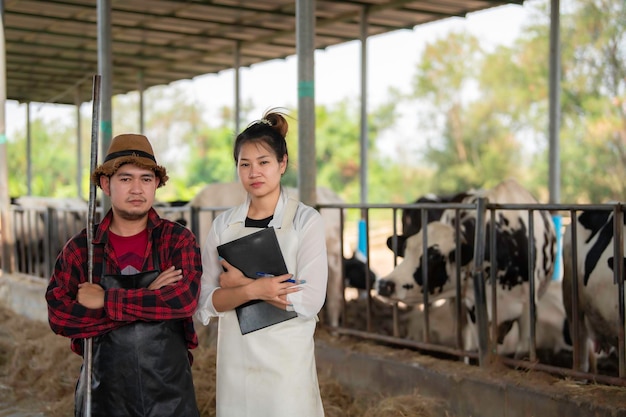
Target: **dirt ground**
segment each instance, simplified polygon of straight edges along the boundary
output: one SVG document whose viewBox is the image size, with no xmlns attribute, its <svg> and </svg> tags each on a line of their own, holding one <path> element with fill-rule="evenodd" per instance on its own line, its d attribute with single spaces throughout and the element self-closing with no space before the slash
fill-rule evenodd
<svg viewBox="0 0 626 417">
<path fill-rule="evenodd" d="M 45 323 L 29 320 L 0 305 L 0 417 L 32 417 L 36 416 L 59 417 L 72 415 L 74 387 L 82 359 L 70 351 L 68 339 L 53 334 Z M 495 365 L 487 370 L 453 361 L 443 361 L 405 349 L 395 349 L 370 343 L 357 341 L 349 337 L 332 335 L 323 328 L 319 328 L 316 334 L 317 340 L 346 349 L 415 362 L 461 377 L 479 377 L 494 381 L 508 381 L 512 384 L 536 388 L 559 395 L 565 394 L 575 401 L 592 401 L 597 404 L 612 404 L 626 408 L 626 388 L 587 384 L 559 378 L 540 372 L 526 371 L 516 371 L 501 365 Z M 349 389 L 320 372 L 320 384 L 326 417 L 454 417 L 439 400 L 420 395 L 417 391 L 410 395 L 394 396 L 370 395 L 365 398 L 354 396 Z M 215 355 L 214 342 L 208 327 L 198 327 L 201 344 L 194 352 L 193 374 L 199 408 L 202 416 L 215 416 Z"/>
<path fill-rule="evenodd" d="M 0 417 L 32 417 L 36 416 L 57 417 L 66 417 L 73 414 L 73 393 L 82 359 L 70 351 L 69 339 L 53 334 L 46 324 L 17 315 L 7 308 L 0 306 Z M 326 417 L 396 417 L 406 416 L 429 417 L 441 416 L 441 404 L 430 398 L 414 395 L 385 398 L 381 397 L 356 398 L 351 395 L 349 390 L 330 378 L 320 375 L 320 384 Z M 198 404 L 202 417 L 215 415 L 215 350 L 207 327 L 198 327 L 201 344 L 194 352 L 193 374 Z"/>
</svg>

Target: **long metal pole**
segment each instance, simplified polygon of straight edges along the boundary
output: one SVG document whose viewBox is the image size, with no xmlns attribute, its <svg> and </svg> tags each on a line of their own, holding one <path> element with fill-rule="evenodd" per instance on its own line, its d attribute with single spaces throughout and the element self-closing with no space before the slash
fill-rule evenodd
<svg viewBox="0 0 626 417">
<path fill-rule="evenodd" d="M 560 34 L 560 0 L 551 0 L 550 38 L 549 59 L 549 124 L 548 128 L 549 144 L 549 201 L 554 204 L 560 202 L 560 145 L 559 141 L 560 119 L 561 114 L 560 109 L 560 73 L 561 69 Z"/>
<path fill-rule="evenodd" d="M 84 195 L 82 183 L 83 173 L 82 143 L 81 109 L 82 102 L 80 96 L 80 86 L 75 87 L 75 96 L 76 118 L 76 130 L 77 146 L 76 150 L 77 158 L 77 166 L 76 179 L 77 193 L 78 197 L 82 199 Z"/>
<path fill-rule="evenodd" d="M 296 0 L 296 31 L 298 70 L 298 133 L 299 151 L 298 160 L 299 164 L 298 177 L 298 184 L 300 200 L 304 203 L 312 206 L 316 205 L 316 177 L 317 173 L 316 166 L 315 129 L 315 91 L 314 62 L 315 20 L 315 0 Z"/>
<path fill-rule="evenodd" d="M 101 144 L 103 152 L 107 151 L 111 143 L 113 134 L 113 129 L 112 122 L 113 118 L 112 109 L 113 81 L 112 36 L 112 0 L 97 0 L 98 50 L 98 73 L 102 76 L 101 85 Z M 110 199 L 106 195 L 102 195 L 102 213 L 106 213 L 111 207 Z"/>
<path fill-rule="evenodd" d="M 97 165 L 98 147 L 99 117 L 101 75 L 95 74 L 93 81 L 93 93 L 92 100 L 93 104 L 92 117 L 91 140 L 90 172 L 94 171 Z M 87 235 L 88 251 L 88 270 L 87 275 L 89 284 L 93 282 L 93 231 L 96 208 L 96 196 L 97 186 L 91 182 L 90 188 L 86 231 Z M 91 404 L 92 400 L 91 395 L 92 371 L 92 338 L 85 339 L 84 358 L 84 363 L 86 383 L 85 386 L 86 391 L 84 405 L 84 417 L 91 417 Z"/>
<path fill-rule="evenodd" d="M 4 17 L 4 1 L 0 0 L 0 228 L 3 230 L 0 234 L 0 254 L 2 261 L 0 265 L 5 273 L 10 273 L 16 271 L 16 263 L 14 251 L 15 243 L 13 228 L 13 222 L 10 211 L 9 181 L 7 163 L 8 146 L 6 134 L 5 115 L 7 94 L 6 83 L 6 59 L 5 40 Z"/>
<path fill-rule="evenodd" d="M 368 22 L 369 14 L 368 7 L 364 6 L 361 11 L 360 20 L 361 61 L 360 59 L 361 84 L 360 99 L 361 104 L 360 115 L 360 168 L 361 190 L 360 200 L 361 204 L 367 204 L 368 200 L 368 145 L 369 141 L 368 134 L 368 107 L 367 59 Z"/>
<path fill-rule="evenodd" d="M 489 341 L 487 324 L 489 320 L 486 303 L 484 272 L 485 243 L 486 215 L 486 206 L 487 202 L 484 197 L 479 197 L 477 203 L 477 210 L 476 227 L 474 243 L 475 250 L 474 257 L 474 265 L 473 278 L 478 337 L 479 353 L 479 366 L 484 367 L 491 363 L 491 353 L 488 348 Z M 495 287 L 492 291 L 496 291 Z"/>
<path fill-rule="evenodd" d="M 31 119 L 31 111 L 30 113 L 31 106 L 31 102 L 26 102 L 26 148 L 27 170 L 27 195 L 32 196 L 32 142 Z"/>
<path fill-rule="evenodd" d="M 235 132 L 240 133 L 241 107 L 241 41 L 237 40 L 235 45 L 234 60 L 234 110 L 234 120 Z M 235 169 L 235 180 L 237 180 L 237 174 Z"/>
</svg>

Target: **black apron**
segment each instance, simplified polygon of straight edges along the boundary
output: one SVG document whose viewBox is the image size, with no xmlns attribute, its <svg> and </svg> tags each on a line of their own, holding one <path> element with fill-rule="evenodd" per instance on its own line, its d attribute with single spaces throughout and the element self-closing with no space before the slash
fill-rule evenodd
<svg viewBox="0 0 626 417">
<path fill-rule="evenodd" d="M 136 321 L 102 335 L 93 338 L 91 408 L 93 417 L 199 417 L 184 330 L 184 320 L 165 320 L 149 322 Z M 131 275 L 113 275 L 101 274 L 101 286 L 106 289 L 113 288 L 135 289 L 148 287 L 160 273 L 158 252 L 155 247 L 153 251 L 153 265 L 158 269 Z M 86 378 L 84 374 L 86 367 L 83 363 L 75 394 L 75 417 L 82 417 Z M 105 271 L 105 262 L 103 257 L 102 271 Z"/>
</svg>

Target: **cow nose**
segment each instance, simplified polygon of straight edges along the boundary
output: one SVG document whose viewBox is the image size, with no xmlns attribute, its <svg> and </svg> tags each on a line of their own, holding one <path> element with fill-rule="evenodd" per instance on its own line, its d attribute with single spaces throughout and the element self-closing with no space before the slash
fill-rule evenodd
<svg viewBox="0 0 626 417">
<path fill-rule="evenodd" d="M 378 283 L 378 294 L 382 296 L 388 297 L 392 295 L 395 291 L 395 284 L 393 281 L 387 280 L 380 280 Z"/>
</svg>

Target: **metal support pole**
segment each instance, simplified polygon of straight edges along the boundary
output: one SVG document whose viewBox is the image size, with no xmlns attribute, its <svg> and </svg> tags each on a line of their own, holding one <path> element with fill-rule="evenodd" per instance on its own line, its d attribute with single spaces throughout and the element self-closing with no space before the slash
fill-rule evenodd
<svg viewBox="0 0 626 417">
<path fill-rule="evenodd" d="M 536 306 L 535 300 L 536 288 L 535 277 L 534 270 L 535 272 L 536 255 L 534 231 L 534 210 L 532 209 L 528 211 L 528 250 L 529 292 L 529 312 L 530 316 L 529 320 L 530 324 L 530 341 L 529 345 L 530 351 L 529 357 L 531 362 L 537 361 L 536 348 Z M 526 337 L 526 335 L 522 335 L 522 337 Z"/>
<path fill-rule="evenodd" d="M 361 204 L 367 204 L 368 196 L 368 123 L 367 115 L 368 113 L 367 104 L 367 49 L 368 27 L 368 7 L 364 6 L 361 10 L 360 27 L 361 55 L 360 69 L 361 75 L 361 93 L 360 100 L 361 104 L 360 125 L 360 168 L 361 190 Z"/>
<path fill-rule="evenodd" d="M 240 132 L 241 106 L 241 41 L 236 41 L 234 57 L 234 110 L 234 121 L 235 131 L 237 134 Z"/>
<path fill-rule="evenodd" d="M 101 130 L 102 136 L 101 145 L 104 152 L 109 148 L 112 138 L 112 78 L 113 74 L 112 67 L 112 29 L 111 6 L 111 0 L 97 0 L 98 52 L 98 72 L 102 78 L 101 83 Z M 107 196 L 103 195 L 102 202 L 102 212 L 104 216 L 111 207 L 110 200 Z"/>
<path fill-rule="evenodd" d="M 11 273 L 15 270 L 16 264 L 14 252 L 15 241 L 10 209 L 10 199 L 8 181 L 7 148 L 6 127 L 5 123 L 6 103 L 6 60 L 5 41 L 4 18 L 4 1 L 0 0 L 0 108 L 0 221 L 2 245 L 0 245 L 2 249 L 2 268 L 4 272 Z"/>
<path fill-rule="evenodd" d="M 491 355 L 489 351 L 488 340 L 488 321 L 487 304 L 485 290 L 485 280 L 483 268 L 483 264 L 485 255 L 485 235 L 486 199 L 483 197 L 479 197 L 477 203 L 476 229 L 474 241 L 474 270 L 472 274 L 474 286 L 475 304 L 474 306 L 476 311 L 479 354 L 479 366 L 483 367 L 489 364 Z"/>
<path fill-rule="evenodd" d="M 81 109 L 80 86 L 76 86 L 75 95 L 76 117 L 76 127 L 77 149 L 76 148 L 77 156 L 77 167 L 76 178 L 77 194 L 79 198 L 83 199 L 82 178 L 83 168 L 82 155 L 82 138 L 81 119 L 81 115 L 80 111 Z"/>
<path fill-rule="evenodd" d="M 141 134 L 145 134 L 145 109 L 144 96 L 145 90 L 144 73 L 143 69 L 138 72 L 138 82 L 139 104 L 139 131 Z"/>
<path fill-rule="evenodd" d="M 314 63 L 315 17 L 315 8 L 316 2 L 312 0 L 297 0 L 296 7 L 296 31 L 298 70 L 298 115 L 299 151 L 298 160 L 299 164 L 298 183 L 300 201 L 311 206 L 316 206 L 316 161 L 315 138 L 315 106 Z"/>
<path fill-rule="evenodd" d="M 31 119 L 31 113 L 30 111 L 31 107 L 31 103 L 27 101 L 26 106 L 26 149 L 27 171 L 27 195 L 32 195 L 32 142 Z"/>
<path fill-rule="evenodd" d="M 559 35 L 560 19 L 560 0 L 551 0 L 550 38 L 549 75 L 549 164 L 549 197 L 550 203 L 560 203 L 560 157 L 559 153 L 560 107 L 560 39 Z"/>
<path fill-rule="evenodd" d="M 235 46 L 234 57 L 234 116 L 233 114 L 235 130 L 236 134 L 240 133 L 241 125 L 240 127 L 241 113 L 241 45 L 241 41 L 236 41 Z M 233 175 L 236 182 L 238 179 L 238 173 L 236 165 L 235 167 L 233 173 Z"/>
<path fill-rule="evenodd" d="M 626 320 L 625 315 L 624 272 L 624 267 L 623 262 L 614 262 L 613 264 L 615 285 L 617 285 L 618 307 L 619 311 L 618 314 L 619 318 L 618 323 L 619 327 L 618 332 L 618 370 L 620 378 L 626 378 L 626 344 L 625 339 L 626 335 L 625 322 Z M 624 243 L 623 239 L 624 217 L 623 208 L 621 204 L 616 204 L 613 213 L 614 239 L 614 259 L 624 259 Z"/>
</svg>

